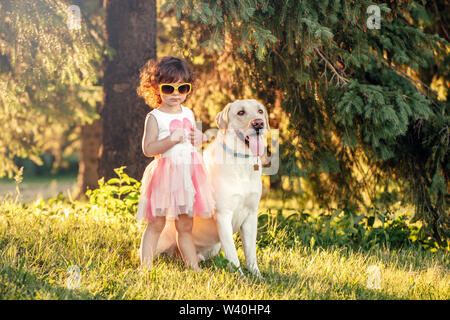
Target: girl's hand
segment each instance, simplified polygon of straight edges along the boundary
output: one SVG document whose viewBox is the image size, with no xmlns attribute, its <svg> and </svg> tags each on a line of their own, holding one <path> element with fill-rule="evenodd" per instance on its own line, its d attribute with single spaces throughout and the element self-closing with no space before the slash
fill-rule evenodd
<svg viewBox="0 0 450 320">
<path fill-rule="evenodd" d="M 201 130 L 198 130 L 197 128 L 193 128 L 195 129 L 191 131 L 189 135 L 189 138 L 192 145 L 195 146 L 202 145 L 204 141 L 204 135 Z"/>
<path fill-rule="evenodd" d="M 174 141 L 178 143 L 184 143 L 182 142 L 186 141 L 186 137 L 184 129 L 180 128 L 178 128 L 174 130 L 171 135 L 170 138 L 171 141 Z"/>
</svg>

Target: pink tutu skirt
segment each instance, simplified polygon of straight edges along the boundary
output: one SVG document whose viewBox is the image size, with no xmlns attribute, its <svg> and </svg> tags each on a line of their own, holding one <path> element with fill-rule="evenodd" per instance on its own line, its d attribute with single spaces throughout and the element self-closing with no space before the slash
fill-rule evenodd
<svg viewBox="0 0 450 320">
<path fill-rule="evenodd" d="M 215 207 L 215 202 L 213 196 L 213 188 L 199 152 L 193 151 L 180 155 L 173 155 L 166 157 L 159 157 L 154 159 L 145 169 L 142 179 L 141 190 L 136 217 L 137 222 L 151 222 L 156 216 L 164 216 L 170 219 L 178 219 L 178 214 L 186 214 L 191 217 L 195 216 L 199 216 L 203 218 L 208 218 L 212 217 Z"/>
</svg>

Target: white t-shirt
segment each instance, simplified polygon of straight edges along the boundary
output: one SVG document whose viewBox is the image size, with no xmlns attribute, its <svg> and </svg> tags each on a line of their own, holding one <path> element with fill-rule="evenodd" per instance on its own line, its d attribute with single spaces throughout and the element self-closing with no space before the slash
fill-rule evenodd
<svg viewBox="0 0 450 320">
<path fill-rule="evenodd" d="M 183 112 L 174 114 L 160 111 L 158 109 L 154 109 L 148 114 L 152 114 L 156 118 L 158 126 L 158 141 L 170 136 L 175 128 L 185 128 L 186 139 L 190 131 L 189 128 L 195 128 L 195 119 L 192 110 L 186 107 L 181 105 L 182 111 Z M 186 141 L 182 143 L 178 143 L 161 155 L 161 157 L 176 156 L 184 158 L 188 155 L 190 159 L 191 152 L 196 150 L 195 148 L 187 138 Z"/>
</svg>

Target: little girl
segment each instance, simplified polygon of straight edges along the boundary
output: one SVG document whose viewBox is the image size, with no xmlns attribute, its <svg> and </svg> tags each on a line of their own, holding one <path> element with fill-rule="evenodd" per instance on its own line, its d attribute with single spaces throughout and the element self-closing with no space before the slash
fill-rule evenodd
<svg viewBox="0 0 450 320">
<path fill-rule="evenodd" d="M 166 219 L 175 219 L 178 247 L 186 264 L 192 267 L 195 271 L 199 271 L 197 254 L 192 237 L 193 215 L 208 219 L 212 216 L 215 204 L 212 193 L 212 187 L 206 172 L 202 159 L 194 146 L 201 145 L 205 141 L 203 133 L 195 127 L 195 119 L 192 111 L 181 104 L 185 101 L 192 88 L 193 74 L 184 60 L 173 57 L 164 57 L 155 64 L 151 61 L 147 62 L 141 70 L 140 77 L 140 84 L 137 91 L 139 95 L 143 97 L 148 105 L 155 107 L 146 117 L 142 146 L 144 155 L 156 158 L 146 167 L 142 180 L 141 193 L 135 220 L 148 222 L 141 241 L 141 266 L 151 268 L 159 237 L 165 225 Z"/>
</svg>

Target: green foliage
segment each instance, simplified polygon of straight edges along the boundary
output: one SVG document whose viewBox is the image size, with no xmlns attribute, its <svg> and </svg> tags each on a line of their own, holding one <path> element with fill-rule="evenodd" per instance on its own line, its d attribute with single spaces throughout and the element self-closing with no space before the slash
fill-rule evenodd
<svg viewBox="0 0 450 320">
<path fill-rule="evenodd" d="M 388 211 L 384 213 L 378 211 L 371 215 L 356 215 L 352 210 L 338 209 L 331 214 L 314 215 L 304 212 L 298 212 L 287 216 L 283 216 L 283 210 L 279 209 L 276 214 L 272 213 L 271 209 L 267 209 L 267 213 L 259 214 L 258 246 L 263 247 L 274 245 L 289 248 L 301 245 L 314 247 L 316 245 L 324 247 L 330 247 L 334 246 L 368 250 L 375 247 L 396 249 L 410 247 L 420 248 L 434 252 L 438 250 L 450 251 L 450 243 L 448 242 L 441 246 L 435 241 L 424 233 L 422 227 L 410 223 L 408 217 L 403 214 L 396 216 Z"/>
<path fill-rule="evenodd" d="M 434 251 L 440 248 L 444 250 L 450 250 L 449 242 L 442 245 L 437 244 L 433 239 L 428 237 L 423 227 L 411 223 L 405 214 L 395 216 L 389 211 L 382 212 L 378 209 L 372 210 L 372 214 L 368 215 L 361 214 L 357 215 L 352 209 L 336 209 L 330 214 L 313 215 L 302 211 L 285 216 L 282 209 L 277 210 L 275 215 L 269 207 L 267 212 L 259 215 L 258 245 L 263 248 L 267 246 L 286 247 L 294 247 L 302 245 L 337 246 L 345 246 L 353 248 L 361 248 L 367 250 L 374 247 L 400 248 L 404 247 L 417 246 Z M 94 190 L 89 190 L 85 193 L 89 199 L 89 205 L 108 212 L 112 215 L 119 215 L 129 219 L 135 215 L 139 199 L 141 183 L 124 173 L 125 166 L 115 169 L 118 178 L 112 178 L 105 183 L 103 178 L 99 180 L 99 187 Z M 219 256 L 215 260 L 218 265 L 225 263 L 224 258 Z"/>
<path fill-rule="evenodd" d="M 359 131 L 359 135 L 366 146 L 366 152 L 373 155 L 373 161 L 386 160 L 396 157 L 395 149 L 399 147 L 397 138 L 406 134 L 410 124 L 418 118 L 428 120 L 432 113 L 430 106 L 431 102 L 424 96 L 416 92 L 407 81 L 391 71 L 377 70 L 386 79 L 385 83 L 389 83 L 391 87 L 384 87 L 377 85 L 366 85 L 351 81 L 347 87 L 346 91 L 336 104 L 336 123 L 344 128 L 345 141 L 347 146 L 355 146 L 355 132 L 351 138 L 348 132 Z M 395 82 L 399 88 L 403 84 L 408 89 L 391 91 Z"/>
<path fill-rule="evenodd" d="M 103 177 L 99 181 L 99 188 L 92 190 L 87 190 L 86 194 L 89 199 L 89 203 L 105 209 L 116 214 L 127 216 L 135 215 L 139 199 L 141 183 L 133 178 L 129 177 L 123 170 L 127 167 L 123 166 L 114 170 L 118 177 L 109 179 L 105 184 Z"/>
<path fill-rule="evenodd" d="M 8 0 L 0 2 L 0 88 L 1 94 L 0 101 L 0 178 L 6 174 L 10 177 L 18 170 L 13 161 L 14 157 L 29 158 L 37 164 L 42 165 L 39 155 L 50 149 L 59 158 L 72 144 L 76 139 L 76 126 L 91 121 L 96 117 L 96 103 L 101 100 L 101 86 L 97 85 L 102 58 L 101 30 L 98 19 L 101 14 L 97 5 L 92 2 L 82 4 L 77 1 L 36 0 L 13 1 Z M 67 10 L 73 3 L 81 6 L 81 30 L 69 29 L 67 25 L 68 16 Z"/>
<path fill-rule="evenodd" d="M 166 1 L 161 7 L 161 11 L 166 12 L 173 10 L 178 20 L 187 15 L 191 18 L 194 23 L 200 22 L 205 25 L 210 27 L 211 33 L 211 38 L 204 41 L 201 46 L 209 50 L 222 50 L 226 41 L 225 36 L 226 26 L 233 24 L 236 28 L 234 31 L 241 39 L 242 46 L 238 47 L 238 52 L 251 51 L 255 52 L 256 56 L 262 61 L 267 54 L 270 44 L 278 40 L 262 23 L 258 22 L 253 19 L 255 13 L 257 9 L 256 6 L 262 5 L 267 10 L 267 5 L 263 3 L 264 1 L 224 1 L 220 3 L 205 1 Z M 261 4 L 256 3 L 261 2 Z"/>
</svg>

